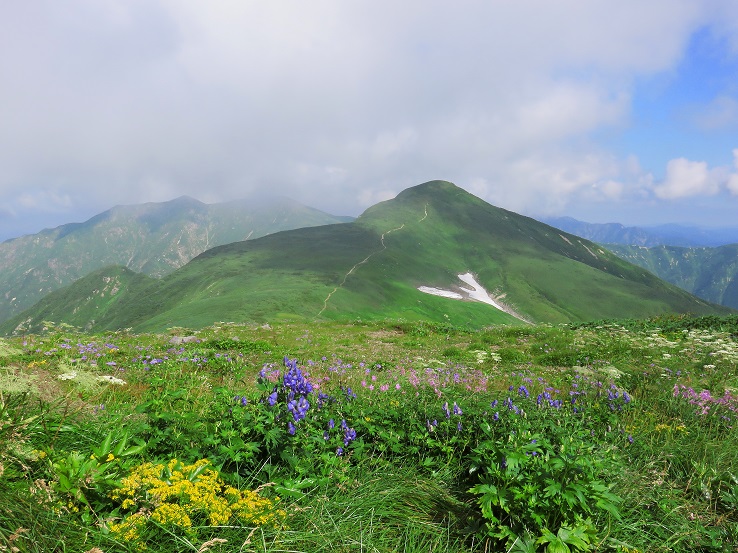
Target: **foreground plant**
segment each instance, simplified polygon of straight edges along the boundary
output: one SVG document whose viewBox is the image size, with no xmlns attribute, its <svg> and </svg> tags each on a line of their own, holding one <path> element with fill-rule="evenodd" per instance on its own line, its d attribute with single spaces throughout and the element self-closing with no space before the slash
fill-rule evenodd
<svg viewBox="0 0 738 553">
<path fill-rule="evenodd" d="M 280 498 L 271 499 L 262 497 L 257 490 L 240 490 L 232 486 L 225 485 L 206 458 L 189 465 L 184 465 L 174 458 L 165 464 L 145 463 L 134 468 L 128 476 L 122 479 L 121 487 L 112 492 L 111 497 L 120 504 L 122 510 L 128 512 L 121 521 L 108 524 L 109 532 L 117 539 L 133 545 L 139 549 L 147 549 L 159 529 L 163 528 L 177 536 L 182 536 L 194 541 L 204 529 L 229 525 L 237 525 L 247 527 L 276 527 L 282 524 L 287 513 L 276 506 Z"/>
</svg>

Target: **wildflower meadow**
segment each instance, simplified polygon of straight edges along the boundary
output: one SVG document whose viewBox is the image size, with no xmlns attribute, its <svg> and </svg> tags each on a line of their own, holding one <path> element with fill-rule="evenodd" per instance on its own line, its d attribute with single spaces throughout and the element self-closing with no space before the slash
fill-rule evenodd
<svg viewBox="0 0 738 553">
<path fill-rule="evenodd" d="M 576 325 L 521 325 L 472 330 L 444 325 L 402 321 L 260 325 L 222 323 L 197 331 L 175 327 L 165 334 L 112 333 L 92 335 L 50 325 L 45 334 L 0 339 L 0 552 L 244 551 L 567 552 L 737 551 L 738 545 L 738 374 L 738 317 L 666 317 L 648 320 L 607 321 Z"/>
</svg>

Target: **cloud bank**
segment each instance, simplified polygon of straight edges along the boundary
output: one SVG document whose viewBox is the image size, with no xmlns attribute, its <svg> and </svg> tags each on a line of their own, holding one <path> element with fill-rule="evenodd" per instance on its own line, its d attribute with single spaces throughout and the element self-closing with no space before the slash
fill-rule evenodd
<svg viewBox="0 0 738 553">
<path fill-rule="evenodd" d="M 212 4 L 189 0 L 74 0 L 8 4 L 0 18 L 0 102 L 4 113 L 0 136 L 0 203 L 4 206 L 2 220 L 30 219 L 41 213 L 92 214 L 116 204 L 167 200 L 184 193 L 214 203 L 266 191 L 279 193 L 333 213 L 353 214 L 412 185 L 438 178 L 450 180 L 494 204 L 525 213 L 556 214 L 571 209 L 674 201 L 686 197 L 738 193 L 734 168 L 694 157 L 690 151 L 666 152 L 666 157 L 649 160 L 614 139 L 633 125 L 638 116 L 632 105 L 642 80 L 676 71 L 696 32 L 704 28 L 730 59 L 738 55 L 738 11 L 729 0 L 696 3 L 691 0 L 516 2 L 410 0 L 399 4 L 381 1 L 261 2 L 226 0 Z M 691 124 L 706 133 L 735 127 L 736 90 L 720 90 L 695 108 Z M 738 145 L 721 146 L 726 158 Z"/>
</svg>

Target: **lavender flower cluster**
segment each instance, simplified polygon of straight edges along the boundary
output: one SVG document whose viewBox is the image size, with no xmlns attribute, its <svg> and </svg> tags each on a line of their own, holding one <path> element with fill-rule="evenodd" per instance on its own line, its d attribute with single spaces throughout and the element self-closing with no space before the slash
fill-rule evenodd
<svg viewBox="0 0 738 553">
<path fill-rule="evenodd" d="M 697 393 L 693 388 L 678 384 L 674 384 L 673 393 L 674 397 L 686 399 L 689 403 L 698 407 L 698 411 L 700 415 L 708 415 L 712 409 L 722 408 L 734 414 L 738 412 L 738 397 L 734 396 L 729 390 L 725 390 L 723 396 L 713 396 L 709 390 L 704 389 Z M 728 414 L 724 414 L 721 418 L 728 421 L 732 420 Z"/>
<path fill-rule="evenodd" d="M 311 406 L 308 396 L 313 393 L 314 388 L 308 377 L 299 367 L 297 361 L 284 357 L 284 364 L 287 369 L 279 382 L 279 371 L 274 369 L 269 365 L 265 365 L 258 374 L 259 383 L 274 383 L 271 393 L 266 397 L 266 403 L 271 407 L 275 406 L 282 400 L 287 410 L 292 416 L 292 420 L 287 421 L 287 428 L 290 435 L 294 435 L 296 431 L 295 424 L 305 418 Z M 322 404 L 321 397 L 318 404 Z"/>
<path fill-rule="evenodd" d="M 343 455 L 344 451 L 344 447 L 346 447 L 357 438 L 357 434 L 356 430 L 348 426 L 347 420 L 343 419 L 340 424 L 340 428 L 343 434 L 343 446 L 336 447 L 336 455 L 339 456 Z M 324 431 L 324 440 L 328 441 L 330 438 L 330 431 L 335 428 L 335 421 L 331 418 L 328 423 L 328 430 Z"/>
<path fill-rule="evenodd" d="M 295 423 L 304 419 L 310 407 L 310 403 L 306 397 L 313 392 L 313 386 L 299 367 L 296 360 L 291 360 L 285 356 L 284 363 L 288 370 L 284 373 L 282 381 L 282 392 L 284 393 L 288 411 L 292 414 Z M 269 405 L 273 405 L 277 402 L 278 389 L 276 386 L 268 399 Z M 288 427 L 290 434 L 294 434 L 294 424 L 290 420 Z"/>
<path fill-rule="evenodd" d="M 274 384 L 271 393 L 266 397 L 266 402 L 271 408 L 281 403 L 291 416 L 287 422 L 287 430 L 290 435 L 296 435 L 296 424 L 305 419 L 311 407 L 311 403 L 308 398 L 317 395 L 314 404 L 319 410 L 329 404 L 336 402 L 336 399 L 318 390 L 311 382 L 308 374 L 304 373 L 296 361 L 285 357 L 284 362 L 286 369 L 280 380 L 279 372 L 270 365 L 265 365 L 259 373 L 259 382 L 263 384 L 267 383 Z M 340 456 L 344 453 L 344 448 L 356 439 L 357 435 L 356 430 L 348 426 L 346 420 L 342 420 L 340 427 L 342 434 L 343 447 L 339 446 L 335 453 Z M 346 401 L 351 401 L 357 397 L 350 387 L 341 388 Z M 330 439 L 330 431 L 335 428 L 334 420 L 330 419 L 328 430 L 324 431 L 323 436 L 326 441 Z"/>
</svg>

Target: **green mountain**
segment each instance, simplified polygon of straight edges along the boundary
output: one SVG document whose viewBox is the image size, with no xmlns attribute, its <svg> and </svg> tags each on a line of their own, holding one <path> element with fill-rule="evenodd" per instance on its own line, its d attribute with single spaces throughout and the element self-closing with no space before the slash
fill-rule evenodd
<svg viewBox="0 0 738 553">
<path fill-rule="evenodd" d="M 34 304 L 48 293 L 63 287 L 100 268 L 111 265 L 122 265 L 134 271 L 157 277 L 161 277 L 182 266 L 195 256 L 212 247 L 241 240 L 251 239 L 282 230 L 347 221 L 347 218 L 336 217 L 283 198 L 257 202 L 246 200 L 207 205 L 189 197 L 183 197 L 167 202 L 115 207 L 83 223 L 70 224 L 0 243 L 0 290 L 6 290 L 0 297 L 0 323 Z"/>
<path fill-rule="evenodd" d="M 408 189 L 391 200 L 373 206 L 353 222 L 292 230 L 209 249 L 159 281 L 115 269 L 100 271 L 44 298 L 36 306 L 0 327 L 2 332 L 37 330 L 45 320 L 63 322 L 95 331 L 110 329 L 159 330 L 174 326 L 197 328 L 219 321 L 267 321 L 287 318 L 317 319 L 398 318 L 444 322 L 475 327 L 524 321 L 555 323 L 617 317 L 645 317 L 666 313 L 718 314 L 731 311 L 708 303 L 621 259 L 600 246 L 515 213 L 494 207 L 448 182 L 434 181 Z M 475 294 L 467 279 L 476 278 L 477 293 L 487 292 L 496 306 L 468 299 Z M 116 293 L 100 291 L 114 274 L 119 278 Z M 457 295 L 457 300 L 437 294 Z"/>
<path fill-rule="evenodd" d="M 717 247 L 684 247 L 668 246 L 646 247 L 615 245 L 608 244 L 606 247 L 625 260 L 645 268 L 657 276 L 699 297 L 711 302 L 738 309 L 738 243 Z"/>
</svg>

